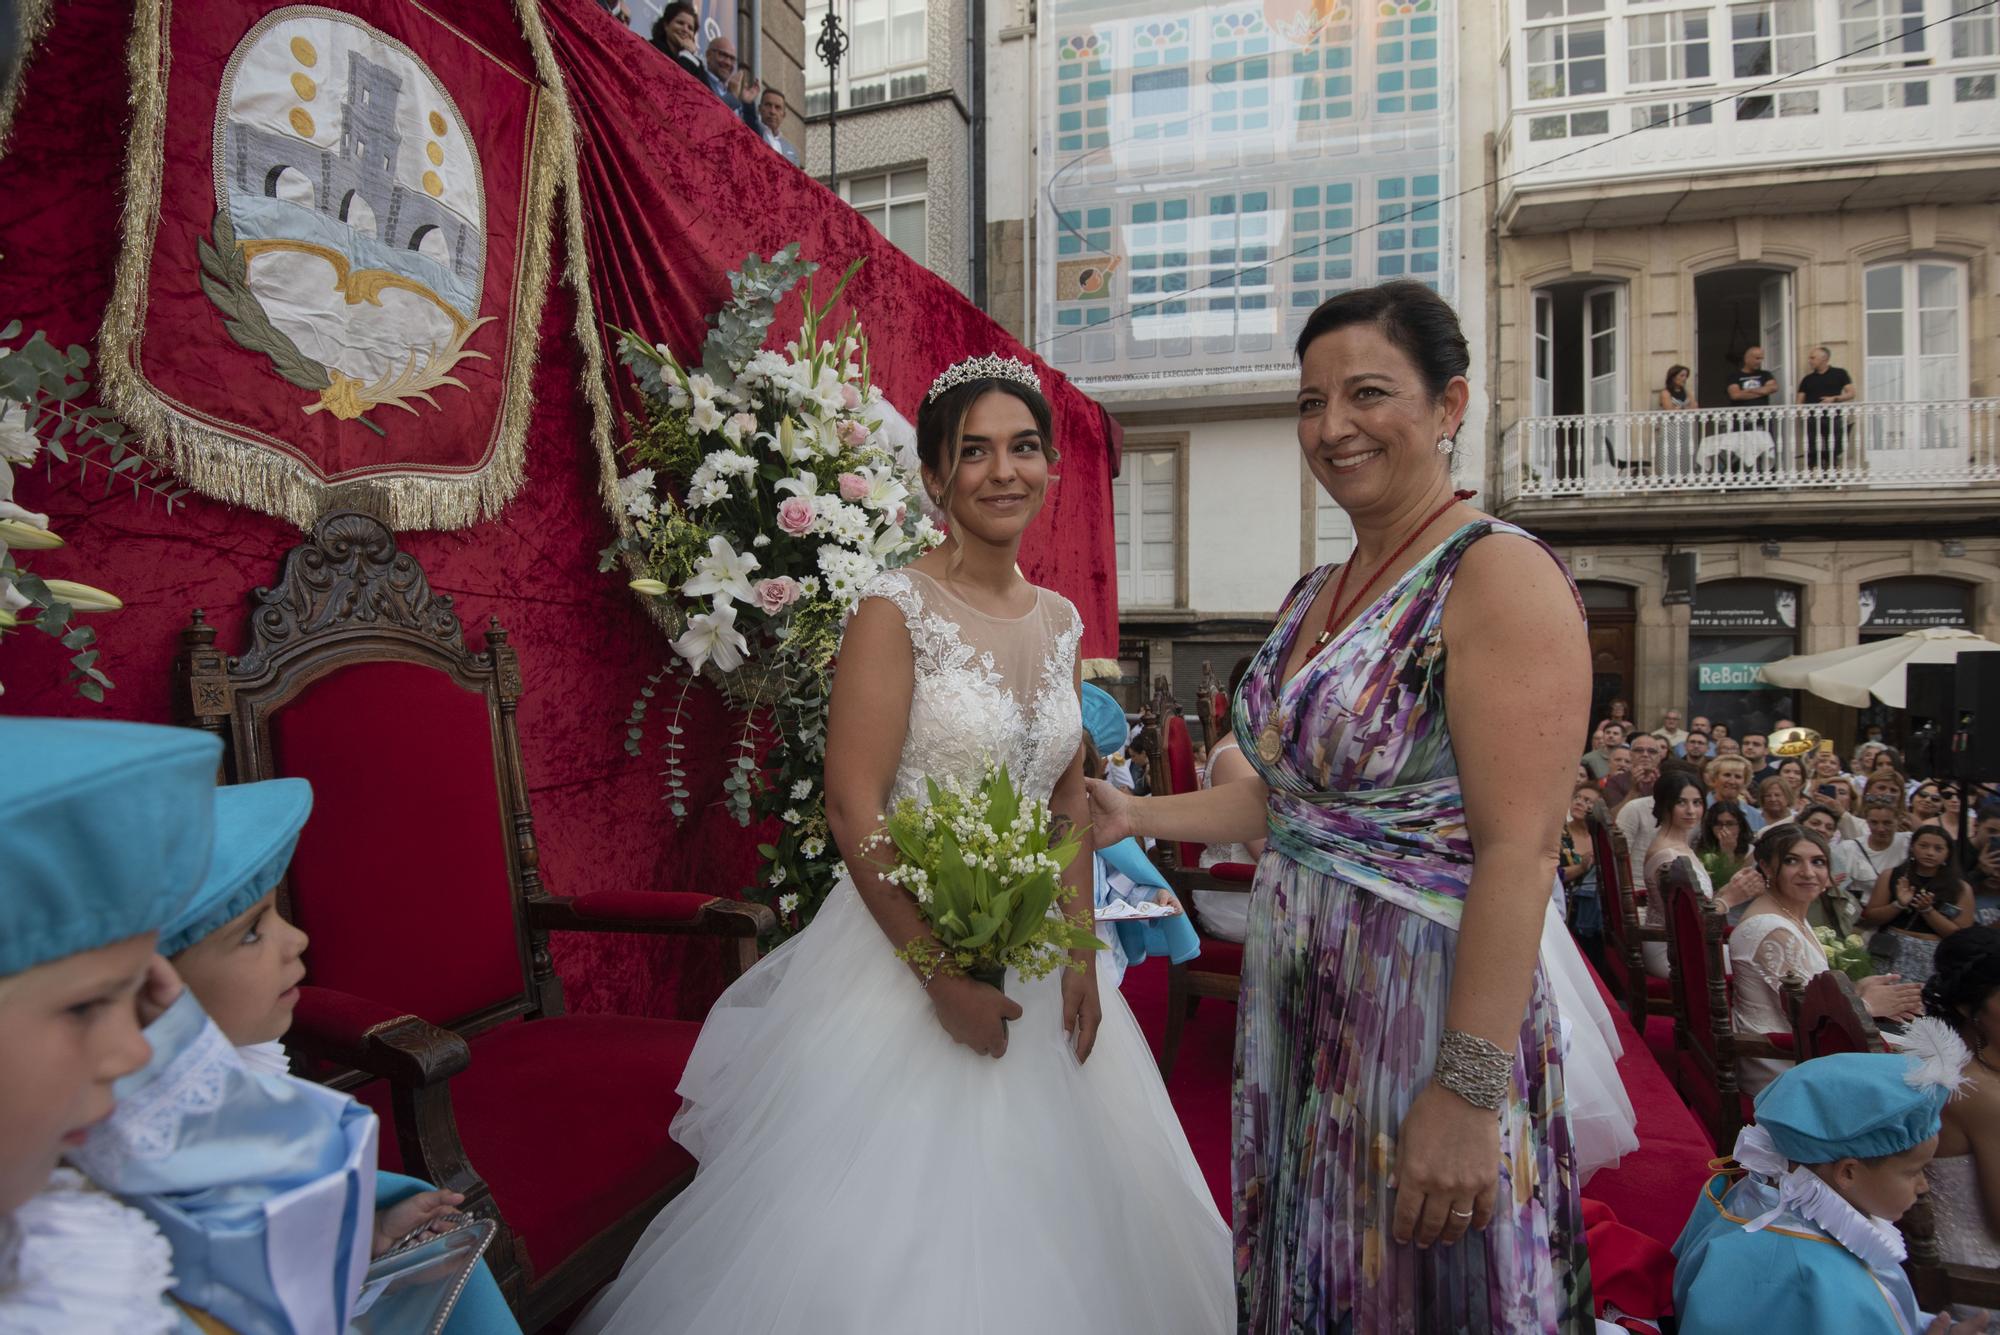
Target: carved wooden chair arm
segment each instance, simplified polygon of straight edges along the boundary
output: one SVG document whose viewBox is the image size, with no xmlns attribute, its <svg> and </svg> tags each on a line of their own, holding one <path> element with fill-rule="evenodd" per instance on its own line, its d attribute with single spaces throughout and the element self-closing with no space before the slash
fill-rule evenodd
<svg viewBox="0 0 2000 1335">
<path fill-rule="evenodd" d="M 1738 1058 L 1765 1058 L 1790 1062 L 1796 1060 L 1797 1055 L 1793 1035 L 1785 1033 L 1753 1034 L 1739 1032 L 1734 1035 L 1734 1047 Z"/>
<path fill-rule="evenodd" d="M 1236 893 L 1248 894 L 1252 889 L 1252 882 L 1249 878 L 1239 879 L 1233 874 L 1216 874 L 1222 868 L 1195 869 L 1164 868 L 1162 874 L 1185 905 L 1193 891 Z M 1244 867 L 1249 864 L 1232 864 Z"/>
<path fill-rule="evenodd" d="M 1650 942 L 1666 944 L 1668 940 L 1666 929 L 1662 927 L 1654 927 L 1642 925 L 1637 932 L 1638 939 L 1644 942 Z"/>
<path fill-rule="evenodd" d="M 777 917 L 767 905 L 684 891 L 613 890 L 590 891 L 576 896 L 540 896 L 529 899 L 526 906 L 531 923 L 542 930 L 630 932 L 656 934 L 689 934 L 758 939 L 775 930 Z"/>
<path fill-rule="evenodd" d="M 285 1043 L 309 1058 L 331 1063 L 409 1087 L 439 1084 L 469 1067 L 471 1050 L 458 1034 L 376 1002 L 333 989 L 303 986 Z"/>
</svg>

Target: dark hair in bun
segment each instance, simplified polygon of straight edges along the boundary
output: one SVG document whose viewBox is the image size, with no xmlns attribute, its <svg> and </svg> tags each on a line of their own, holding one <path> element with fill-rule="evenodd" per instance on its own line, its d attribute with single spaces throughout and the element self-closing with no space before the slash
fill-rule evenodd
<svg viewBox="0 0 2000 1335">
<path fill-rule="evenodd" d="M 1922 990 L 1927 1013 L 1950 1024 L 1975 1052 L 1991 1037 L 1982 1032 L 1976 1018 L 2000 986 L 2000 927 L 1974 926 L 1959 930 L 1938 943 L 1933 974 Z"/>
</svg>

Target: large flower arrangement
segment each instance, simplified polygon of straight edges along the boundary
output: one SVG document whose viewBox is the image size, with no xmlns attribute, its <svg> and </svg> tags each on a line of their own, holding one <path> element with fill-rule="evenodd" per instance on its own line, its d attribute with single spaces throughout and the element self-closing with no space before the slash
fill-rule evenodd
<svg viewBox="0 0 2000 1335">
<path fill-rule="evenodd" d="M 753 255 L 730 278 L 732 298 L 712 319 L 697 366 L 683 366 L 667 347 L 626 332 L 618 352 L 646 400 L 646 415 L 627 445 L 634 468 L 618 485 L 631 531 L 604 553 L 607 570 L 621 558 L 670 628 L 674 658 L 648 680 L 626 721 L 626 750 L 638 756 L 663 691 L 666 695 L 662 756 L 667 798 L 676 820 L 689 814 L 683 716 L 694 681 L 705 676 L 721 688 L 737 715 L 725 800 L 740 823 L 777 817 L 776 842 L 759 846 L 766 868 L 761 894 L 774 905 L 787 932 L 803 927 L 835 882 L 839 863 L 829 844 L 821 782 L 830 667 L 844 622 L 876 573 L 912 559 L 942 537 L 911 503 L 911 481 L 890 432 L 907 429 L 871 382 L 865 337 L 853 315 L 828 335 L 829 318 L 859 263 L 819 302 L 809 281 L 817 266 L 800 260 L 796 244 L 765 260 Z M 803 280 L 806 284 L 801 327 L 781 353 L 762 347 L 779 301 Z"/>
</svg>

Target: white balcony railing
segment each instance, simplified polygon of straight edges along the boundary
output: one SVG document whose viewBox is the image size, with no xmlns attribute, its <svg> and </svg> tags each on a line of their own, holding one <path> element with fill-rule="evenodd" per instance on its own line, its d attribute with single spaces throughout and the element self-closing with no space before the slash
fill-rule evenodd
<svg viewBox="0 0 2000 1335">
<path fill-rule="evenodd" d="M 1722 170 L 1920 156 L 2000 146 L 2000 61 L 1980 60 L 1914 69 L 1856 71 L 1787 81 L 1776 89 L 1740 97 L 1757 80 L 1635 89 L 1613 96 L 1520 103 L 1514 108 L 1499 141 L 1500 170 L 1508 175 L 1507 196 L 1580 183 L 1677 176 Z"/>
<path fill-rule="evenodd" d="M 2000 482 L 2000 398 L 1923 403 L 1876 403 L 1664 411 L 1524 418 L 1508 428 L 1502 439 L 1503 494 L 1508 501 L 1831 488 L 1930 488 Z"/>
</svg>

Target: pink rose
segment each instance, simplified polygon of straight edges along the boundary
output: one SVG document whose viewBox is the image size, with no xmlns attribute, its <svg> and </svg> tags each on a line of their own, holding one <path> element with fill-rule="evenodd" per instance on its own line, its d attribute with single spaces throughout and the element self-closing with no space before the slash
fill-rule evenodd
<svg viewBox="0 0 2000 1335">
<path fill-rule="evenodd" d="M 817 519 L 817 512 L 811 500 L 800 496 L 790 496 L 778 506 L 777 523 L 781 530 L 792 536 L 801 536 L 810 531 Z"/>
<path fill-rule="evenodd" d="M 861 396 L 857 388 L 851 384 L 842 384 L 842 396 L 845 407 L 850 411 L 858 409 L 861 404 Z"/>
<path fill-rule="evenodd" d="M 906 505 L 900 504 L 896 507 L 893 515 L 892 523 L 899 528 L 904 524 L 908 513 Z"/>
<path fill-rule="evenodd" d="M 753 587 L 756 605 L 768 615 L 774 615 L 798 599 L 802 591 L 800 583 L 788 576 L 759 580 Z"/>
<path fill-rule="evenodd" d="M 846 472 L 839 475 L 838 480 L 839 491 L 843 500 L 851 502 L 862 500 L 868 495 L 870 488 L 867 480 L 855 473 Z"/>
<path fill-rule="evenodd" d="M 837 430 L 838 437 L 842 443 L 851 448 L 857 448 L 864 444 L 868 437 L 867 427 L 859 421 L 851 419 L 841 422 Z"/>
</svg>

